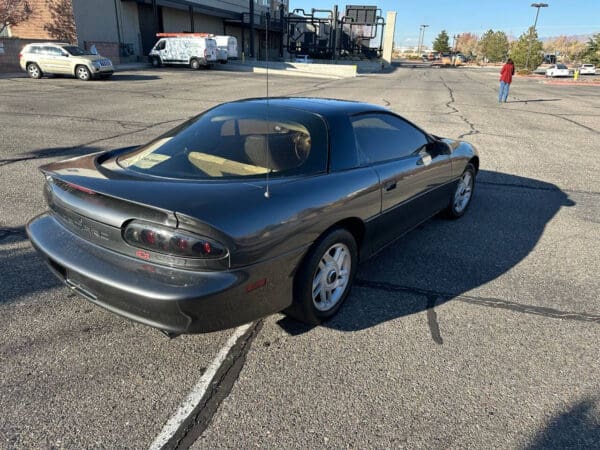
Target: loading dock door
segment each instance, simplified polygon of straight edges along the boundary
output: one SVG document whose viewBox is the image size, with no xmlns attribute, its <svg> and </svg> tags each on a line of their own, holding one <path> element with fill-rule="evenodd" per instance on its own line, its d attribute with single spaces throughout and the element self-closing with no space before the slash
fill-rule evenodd
<svg viewBox="0 0 600 450">
<path fill-rule="evenodd" d="M 154 11 L 152 5 L 142 4 L 138 4 L 138 9 L 139 23 L 142 47 L 142 52 L 143 56 L 147 56 L 157 40 L 156 33 L 163 32 L 162 7 L 158 6 L 158 24 L 155 24 Z"/>
</svg>

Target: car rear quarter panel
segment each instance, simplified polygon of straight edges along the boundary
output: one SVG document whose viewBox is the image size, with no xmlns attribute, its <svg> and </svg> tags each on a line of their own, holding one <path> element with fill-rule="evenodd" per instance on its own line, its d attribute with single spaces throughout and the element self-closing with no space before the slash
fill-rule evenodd
<svg viewBox="0 0 600 450">
<path fill-rule="evenodd" d="M 190 211 L 177 213 L 181 228 L 202 233 L 205 223 L 218 230 L 231 252 L 231 268 L 239 267 L 265 260 L 302 248 L 307 248 L 327 230 L 339 222 L 351 218 L 355 218 L 364 221 L 380 213 L 381 197 L 378 176 L 369 167 L 303 178 L 283 183 L 274 183 L 270 188 L 269 198 L 265 197 L 263 188 L 249 191 L 225 204 L 215 206 L 209 217 L 199 212 Z"/>
</svg>

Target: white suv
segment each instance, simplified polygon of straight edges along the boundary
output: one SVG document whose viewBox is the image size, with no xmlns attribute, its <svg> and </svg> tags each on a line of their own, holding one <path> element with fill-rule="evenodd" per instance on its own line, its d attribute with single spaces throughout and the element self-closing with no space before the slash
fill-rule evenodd
<svg viewBox="0 0 600 450">
<path fill-rule="evenodd" d="M 581 75 L 582 74 L 592 74 L 592 75 L 596 73 L 596 67 L 592 64 L 582 64 L 579 69 Z"/>
<path fill-rule="evenodd" d="M 101 56 L 93 54 L 77 46 L 66 43 L 60 43 L 48 42 L 44 43 L 27 44 L 22 50 L 20 54 L 20 67 L 28 73 L 31 78 L 37 79 L 41 78 L 44 74 L 56 74 L 73 75 L 83 81 L 87 81 L 95 77 L 107 78 L 113 74 L 114 70 L 112 62 L 108 59 Z"/>
</svg>

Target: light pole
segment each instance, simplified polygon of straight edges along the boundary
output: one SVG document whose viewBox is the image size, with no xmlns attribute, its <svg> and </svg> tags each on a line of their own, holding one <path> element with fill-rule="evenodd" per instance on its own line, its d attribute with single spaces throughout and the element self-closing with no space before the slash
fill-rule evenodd
<svg viewBox="0 0 600 450">
<path fill-rule="evenodd" d="M 420 33 L 419 38 L 418 49 L 417 53 L 420 54 L 421 52 L 422 44 L 423 44 L 425 28 L 429 26 L 430 25 L 425 24 L 421 24 L 423 25 L 420 25 Z"/>
<path fill-rule="evenodd" d="M 536 27 L 540 9 L 541 8 L 550 6 L 546 3 L 532 3 L 531 6 L 537 8 L 535 19 L 533 27 L 533 32 L 535 32 Z M 528 66 L 530 55 L 532 39 L 532 33 L 530 33 L 529 40 L 527 56 L 526 61 L 526 65 L 525 69 L 528 70 Z"/>
</svg>

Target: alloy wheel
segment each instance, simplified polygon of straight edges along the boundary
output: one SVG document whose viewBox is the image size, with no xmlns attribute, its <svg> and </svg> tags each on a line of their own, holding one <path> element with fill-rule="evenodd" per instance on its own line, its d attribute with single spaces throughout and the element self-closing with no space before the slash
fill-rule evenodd
<svg viewBox="0 0 600 450">
<path fill-rule="evenodd" d="M 458 183 L 455 193 L 454 198 L 453 207 L 456 213 L 460 214 L 465 210 L 468 205 L 471 198 L 473 185 L 473 177 L 471 171 L 465 171 Z"/>
<path fill-rule="evenodd" d="M 89 70 L 85 67 L 83 66 L 79 66 L 77 69 L 77 77 L 81 80 L 86 81 L 90 78 L 90 74 Z"/>
<path fill-rule="evenodd" d="M 331 246 L 323 255 L 320 260 L 314 275 L 312 285 L 312 297 L 315 308 L 321 312 L 330 310 L 335 307 L 342 297 L 348 286 L 352 267 L 352 259 L 349 248 L 344 243 L 338 243 Z"/>
</svg>

